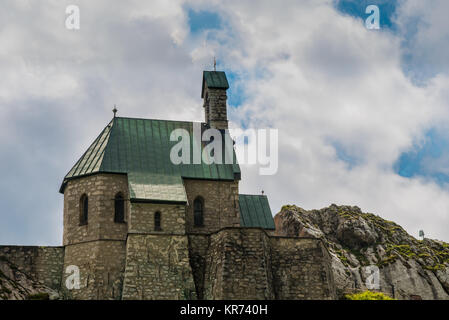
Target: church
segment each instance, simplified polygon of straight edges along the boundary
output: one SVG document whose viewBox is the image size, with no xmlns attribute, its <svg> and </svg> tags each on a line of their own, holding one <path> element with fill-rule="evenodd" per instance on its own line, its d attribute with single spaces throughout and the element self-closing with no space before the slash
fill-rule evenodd
<svg viewBox="0 0 449 320">
<path fill-rule="evenodd" d="M 114 116 L 63 179 L 60 190 L 64 197 L 63 224 L 63 242 L 61 247 L 31 247 L 2 249 L 12 261 L 19 256 L 31 256 L 32 276 L 44 284 L 60 292 L 65 299 L 300 299 L 332 299 L 336 297 L 329 253 L 320 239 L 287 237 L 276 234 L 276 227 L 266 195 L 239 194 L 240 168 L 236 161 L 186 164 L 174 164 L 170 157 L 171 150 L 177 142 L 169 138 L 175 129 L 183 129 L 192 137 L 196 128 L 202 132 L 214 128 L 223 134 L 223 140 L 228 136 L 227 101 L 227 90 L 230 86 L 223 71 L 204 71 L 201 91 L 205 120 L 199 123 L 178 121 L 129 118 Z M 68 286 L 73 268 L 79 271 L 79 287 Z M 231 148 L 232 157 L 235 161 L 235 151 Z"/>
</svg>

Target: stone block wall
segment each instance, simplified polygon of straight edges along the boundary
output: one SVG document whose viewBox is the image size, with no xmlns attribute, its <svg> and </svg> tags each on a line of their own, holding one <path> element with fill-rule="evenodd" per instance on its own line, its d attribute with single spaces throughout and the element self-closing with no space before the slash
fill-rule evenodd
<svg viewBox="0 0 449 320">
<path fill-rule="evenodd" d="M 206 269 L 206 261 L 208 257 L 208 252 L 210 244 L 210 236 L 205 234 L 188 234 L 189 246 L 189 251 L 190 263 L 192 270 L 195 283 L 197 298 L 202 300 L 204 297 L 204 284 Z"/>
<path fill-rule="evenodd" d="M 205 274 L 204 297 L 207 299 L 273 299 L 270 244 L 268 235 L 261 229 L 237 228 L 224 229 L 217 233 L 211 235 L 210 244 L 207 256 L 207 265 Z"/>
<path fill-rule="evenodd" d="M 184 179 L 184 183 L 188 201 L 186 208 L 186 231 L 189 233 L 211 233 L 226 227 L 235 227 L 240 226 L 240 212 L 238 200 L 238 181 L 212 181 L 200 180 Z M 201 196 L 204 200 L 204 226 L 200 227 L 194 226 L 194 219 L 193 202 L 197 196 Z"/>
<path fill-rule="evenodd" d="M 187 205 L 126 202 L 126 223 L 114 223 L 114 197 L 120 191 L 128 201 L 127 175 L 109 174 L 96 174 L 67 182 L 64 197 L 64 228 L 63 247 L 40 247 L 0 246 L 0 256 L 14 264 L 31 277 L 50 287 L 61 291 L 64 297 L 70 299 L 326 299 L 335 298 L 335 289 L 330 268 L 330 256 L 320 239 L 312 239 L 274 236 L 265 229 L 240 227 L 238 196 L 238 181 L 214 181 L 185 179 L 184 183 L 188 201 Z M 204 225 L 199 227 L 194 226 L 193 202 L 198 195 L 204 199 Z M 78 266 L 80 273 L 80 289 L 66 289 L 66 280 L 71 274 L 64 273 L 68 266 Z M 80 198 L 85 193 L 89 198 L 89 219 L 87 225 L 79 226 Z M 158 210 L 161 214 L 161 230 L 155 230 L 154 215 Z"/>
<path fill-rule="evenodd" d="M 270 239 L 272 256 L 271 256 L 273 275 L 273 285 L 274 295 L 276 299 L 286 300 L 295 299 L 336 299 L 336 292 L 331 270 L 331 259 L 327 250 L 321 240 L 313 238 L 271 237 Z"/>
<path fill-rule="evenodd" d="M 122 299 L 129 299 L 149 300 L 158 299 L 195 299 L 196 295 L 193 274 L 189 261 L 188 239 L 186 235 L 168 235 L 166 234 L 156 235 L 130 234 L 127 241 L 126 262 Z"/>
<path fill-rule="evenodd" d="M 6 259 L 15 265 L 23 272 L 47 286 L 62 291 L 64 297 L 70 299 L 328 299 L 336 299 L 334 282 L 332 277 L 329 252 L 319 239 L 272 236 L 263 229 L 255 228 L 235 228 L 229 227 L 210 234 L 129 234 L 127 242 L 123 241 L 101 240 L 84 242 L 63 247 L 38 247 L 0 246 L 0 259 Z M 68 275 L 64 272 L 69 265 L 76 265 L 80 271 L 80 289 L 67 290 L 65 284 Z"/>
<path fill-rule="evenodd" d="M 64 273 L 62 285 L 61 289 L 66 297 L 70 299 L 80 299 L 84 300 L 97 299 L 105 300 L 108 299 L 120 299 L 123 283 L 123 278 L 125 266 L 126 246 L 126 242 L 118 240 L 117 241 L 109 240 L 99 240 L 95 241 L 85 242 L 66 246 L 64 264 L 64 271 L 67 270 L 67 267 L 73 265 L 78 267 L 80 272 L 80 288 L 76 289 L 68 290 L 65 284 L 67 279 L 72 274 L 68 273 Z"/>
<path fill-rule="evenodd" d="M 190 258 L 195 280 L 196 287 L 199 299 L 331 299 L 336 298 L 335 290 L 330 265 L 331 259 L 325 247 L 319 239 L 314 239 L 274 236 L 259 228 L 224 228 L 206 237 L 199 234 L 190 234 Z"/>
<path fill-rule="evenodd" d="M 49 247 L 27 246 L 0 246 L 0 259 L 5 259 L 17 267 L 21 271 L 37 281 L 47 286 L 56 290 L 59 290 L 62 278 L 64 253 L 64 247 Z"/>
<path fill-rule="evenodd" d="M 78 267 L 80 272 L 80 289 L 67 290 L 65 282 L 69 274 L 63 274 L 62 291 L 67 298 L 76 299 L 120 299 L 123 280 L 126 252 L 125 254 L 130 207 L 127 176 L 122 174 L 96 174 L 69 181 L 64 191 L 64 229 L 63 244 L 65 245 L 64 270 L 69 266 L 73 265 Z M 114 222 L 115 208 L 115 195 L 120 192 L 124 196 L 125 202 L 125 223 L 118 223 Z M 88 223 L 80 226 L 80 199 L 83 194 L 88 195 Z"/>
<path fill-rule="evenodd" d="M 114 223 L 114 198 L 117 193 L 121 192 L 126 200 L 129 198 L 127 176 L 116 174 L 97 174 L 69 181 L 64 191 L 64 227 L 63 244 L 65 245 L 100 239 L 112 239 L 125 240 L 127 233 L 127 223 Z M 88 195 L 88 225 L 80 225 L 80 199 L 83 194 Z M 125 222 L 128 218 L 129 214 L 129 201 L 125 201 Z"/>
<path fill-rule="evenodd" d="M 205 104 L 204 104 L 206 116 L 206 121 L 212 128 L 223 129 L 228 129 L 227 110 L 227 95 L 225 89 L 221 89 L 207 88 L 206 86 L 204 94 L 206 98 Z"/>
<path fill-rule="evenodd" d="M 186 210 L 184 205 L 159 204 L 145 203 L 131 203 L 131 213 L 129 221 L 129 233 L 158 233 L 156 234 L 168 233 L 172 234 L 174 233 L 185 235 L 186 215 Z M 155 230 L 154 221 L 154 216 L 156 212 L 160 212 L 161 216 L 161 230 Z"/>
</svg>

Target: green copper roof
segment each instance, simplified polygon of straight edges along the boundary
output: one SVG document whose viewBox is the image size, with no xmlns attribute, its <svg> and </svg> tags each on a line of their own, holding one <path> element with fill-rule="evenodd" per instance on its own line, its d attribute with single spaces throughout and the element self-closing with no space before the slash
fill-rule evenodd
<svg viewBox="0 0 449 320">
<path fill-rule="evenodd" d="M 149 200 L 165 202 L 178 202 L 187 203 L 187 198 L 181 176 L 173 176 L 150 173 L 128 173 L 128 182 L 130 195 L 130 199 L 137 200 Z"/>
<path fill-rule="evenodd" d="M 111 131 L 112 125 L 111 121 L 95 140 L 89 148 L 77 162 L 69 172 L 64 179 L 64 180 L 68 178 L 85 175 L 99 171 L 102 164 L 103 158 L 105 153 L 105 149 L 108 143 Z"/>
<path fill-rule="evenodd" d="M 204 95 L 204 87 L 206 84 L 208 88 L 215 88 L 228 89 L 229 87 L 225 72 L 221 71 L 203 71 L 203 75 L 202 90 L 201 96 L 203 99 Z"/>
<path fill-rule="evenodd" d="M 249 195 L 239 194 L 240 219 L 240 223 L 242 227 L 260 227 L 266 229 L 275 229 L 274 221 L 268 201 L 268 198 L 264 195 Z"/>
<path fill-rule="evenodd" d="M 158 200 L 166 201 L 167 195 L 161 196 L 161 199 L 153 199 L 155 194 L 160 194 L 168 190 L 164 185 L 179 185 L 180 178 L 220 180 L 230 180 L 239 179 L 241 169 L 235 160 L 235 164 L 207 164 L 203 162 L 199 164 L 186 164 L 174 165 L 170 159 L 170 149 L 179 141 L 170 141 L 170 134 L 174 129 L 183 128 L 190 134 L 191 146 L 193 142 L 193 123 L 189 122 L 125 118 L 117 117 L 112 120 L 101 133 L 65 177 L 60 190 L 63 193 L 66 182 L 70 179 L 95 173 L 120 173 L 137 175 L 138 174 L 144 175 L 146 184 L 158 185 L 158 191 L 141 192 L 141 188 L 137 187 L 141 180 L 132 180 L 130 188 L 136 187 L 135 198 L 145 195 L 144 199 Z M 170 176 L 170 184 L 155 178 L 162 176 Z M 177 194 L 174 199 L 181 201 L 181 197 Z M 200 130 L 206 129 L 203 123 Z M 179 190 L 174 187 L 170 187 L 171 190 Z M 191 147 L 191 160 L 193 152 Z"/>
</svg>

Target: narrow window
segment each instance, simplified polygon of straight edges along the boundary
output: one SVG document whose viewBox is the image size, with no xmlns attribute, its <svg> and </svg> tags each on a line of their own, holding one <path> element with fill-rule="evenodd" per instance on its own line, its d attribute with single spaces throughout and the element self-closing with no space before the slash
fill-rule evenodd
<svg viewBox="0 0 449 320">
<path fill-rule="evenodd" d="M 119 223 L 124 223 L 125 221 L 125 204 L 123 195 L 119 192 L 120 193 L 117 193 L 114 200 L 115 208 L 114 222 Z"/>
<path fill-rule="evenodd" d="M 194 201 L 194 226 L 203 226 L 204 219 L 203 218 L 204 202 L 202 198 L 201 197 L 197 197 Z"/>
<path fill-rule="evenodd" d="M 154 217 L 154 230 L 156 231 L 160 231 L 162 230 L 161 225 L 161 214 L 158 210 L 158 212 L 155 212 Z"/>
<path fill-rule="evenodd" d="M 88 223 L 88 198 L 86 194 L 83 194 L 80 199 L 80 225 L 87 225 Z"/>
</svg>

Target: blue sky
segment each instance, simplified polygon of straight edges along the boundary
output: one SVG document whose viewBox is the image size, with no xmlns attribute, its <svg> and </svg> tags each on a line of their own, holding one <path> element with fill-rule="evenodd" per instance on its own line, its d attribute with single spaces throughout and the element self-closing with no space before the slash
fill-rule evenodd
<svg viewBox="0 0 449 320">
<path fill-rule="evenodd" d="M 448 162 L 444 163 L 444 167 L 439 167 L 438 162 L 442 160 L 446 160 L 448 156 L 449 144 L 449 137 L 447 136 L 447 132 L 440 132 L 436 129 L 430 129 L 425 135 L 423 141 L 415 143 L 414 148 L 411 150 L 402 154 L 395 165 L 395 171 L 401 176 L 409 178 L 416 177 L 421 177 L 432 180 L 443 186 L 449 183 L 449 173 L 447 169 Z"/>
<path fill-rule="evenodd" d="M 395 29 L 394 21 L 394 16 L 397 4 L 397 0 L 335 0 L 335 5 L 337 9 L 341 12 L 360 19 L 365 21 L 369 14 L 366 14 L 366 8 L 370 5 L 377 5 L 380 10 L 380 28 L 387 28 L 393 30 Z"/>
<path fill-rule="evenodd" d="M 194 10 L 191 8 L 186 8 L 188 17 L 188 23 L 190 28 L 190 32 L 194 34 L 204 31 L 209 30 L 215 29 L 219 29 L 222 27 L 222 23 L 220 15 L 216 12 L 207 11 L 201 10 Z"/>
</svg>

